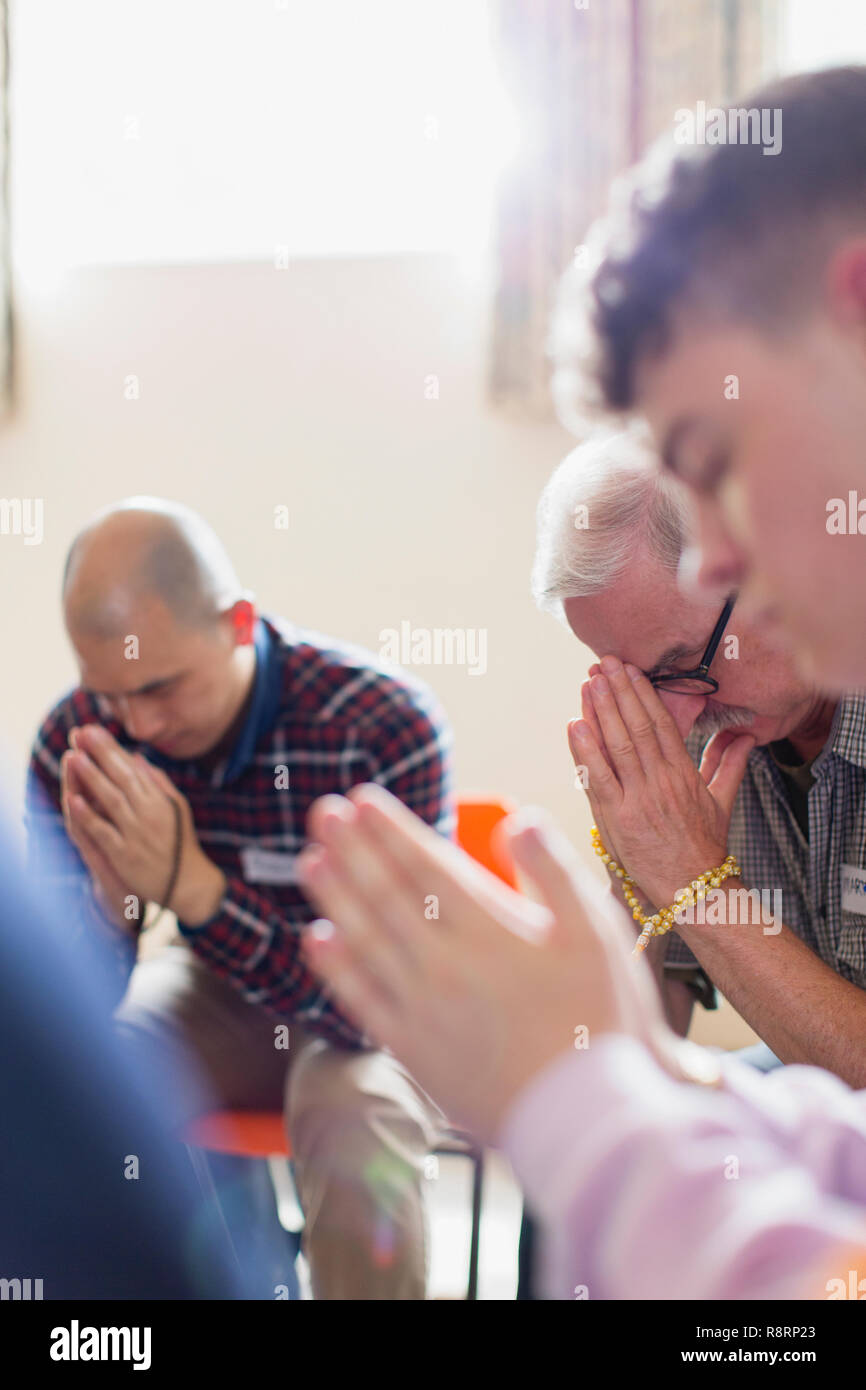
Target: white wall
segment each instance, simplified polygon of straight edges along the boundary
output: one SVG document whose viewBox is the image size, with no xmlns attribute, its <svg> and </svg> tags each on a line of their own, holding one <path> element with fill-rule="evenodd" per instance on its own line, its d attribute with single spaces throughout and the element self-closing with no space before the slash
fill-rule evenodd
<svg viewBox="0 0 866 1390">
<path fill-rule="evenodd" d="M 545 803 L 566 820 L 587 821 L 573 782 L 564 736 L 586 655 L 554 621 L 537 613 L 528 594 L 535 503 L 544 480 L 571 442 L 559 427 L 513 423 L 494 413 L 484 401 L 488 294 L 476 273 L 452 257 L 307 261 L 282 272 L 264 264 L 72 271 L 50 291 L 18 303 L 19 407 L 2 431 L 3 495 L 44 497 L 45 543 L 28 548 L 19 536 L 0 536 L 0 581 L 6 594 L 3 640 L 7 661 L 3 726 L 17 780 L 38 715 L 76 674 L 60 623 L 58 591 L 63 554 L 75 530 L 100 504 L 136 491 L 168 495 L 198 507 L 227 541 L 241 575 L 264 607 L 377 649 L 379 630 L 401 624 L 488 629 L 488 673 L 478 676 L 450 666 L 418 669 L 443 698 L 456 727 L 459 782 Z M 274 507 L 283 502 L 291 512 L 288 532 L 274 529 Z M 133 372 L 140 380 L 140 399 L 124 399 L 124 378 Z M 425 399 L 425 377 L 439 377 L 439 401 Z"/>
</svg>

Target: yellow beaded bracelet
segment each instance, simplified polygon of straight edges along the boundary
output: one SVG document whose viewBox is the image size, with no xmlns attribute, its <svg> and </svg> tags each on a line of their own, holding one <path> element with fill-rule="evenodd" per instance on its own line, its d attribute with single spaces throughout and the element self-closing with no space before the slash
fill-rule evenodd
<svg viewBox="0 0 866 1390">
<path fill-rule="evenodd" d="M 648 917 L 643 913 L 636 894 L 634 881 L 626 871 L 614 861 L 602 842 L 598 828 L 594 825 L 590 830 L 593 847 L 613 876 L 621 880 L 625 897 L 634 918 L 643 927 L 632 954 L 637 955 L 643 951 L 652 936 L 665 934 L 675 926 L 675 913 L 691 906 L 699 899 L 705 898 L 708 887 L 719 887 L 729 876 L 740 876 L 741 870 L 734 856 L 729 855 L 718 867 L 708 870 L 676 894 L 672 905 Z"/>
</svg>

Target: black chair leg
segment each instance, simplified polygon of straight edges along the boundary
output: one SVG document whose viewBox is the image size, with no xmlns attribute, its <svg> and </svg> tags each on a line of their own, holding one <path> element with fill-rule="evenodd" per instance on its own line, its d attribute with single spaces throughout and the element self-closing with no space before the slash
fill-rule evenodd
<svg viewBox="0 0 866 1390">
<path fill-rule="evenodd" d="M 536 1228 L 532 1218 L 524 1206 L 521 1222 L 518 1257 L 518 1275 L 517 1300 L 536 1300 L 533 1265 L 536 1243 Z"/>
<path fill-rule="evenodd" d="M 467 1289 L 467 1301 L 476 1301 L 478 1294 L 478 1273 L 480 1242 L 480 1230 L 483 1190 L 484 1164 L 484 1154 L 479 1149 L 470 1155 L 473 1165 L 472 1202 L 472 1219 L 469 1266 Z"/>
</svg>

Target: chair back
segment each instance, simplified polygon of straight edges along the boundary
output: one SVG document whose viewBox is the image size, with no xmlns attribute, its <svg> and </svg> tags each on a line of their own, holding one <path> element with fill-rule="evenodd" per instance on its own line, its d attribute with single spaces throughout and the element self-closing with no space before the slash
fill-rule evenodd
<svg viewBox="0 0 866 1390">
<path fill-rule="evenodd" d="M 493 846 L 493 832 L 499 823 L 517 808 L 506 800 L 487 796 L 461 795 L 457 799 L 457 842 L 463 850 L 511 887 L 517 889 L 518 885 L 514 867 L 508 855 Z"/>
</svg>

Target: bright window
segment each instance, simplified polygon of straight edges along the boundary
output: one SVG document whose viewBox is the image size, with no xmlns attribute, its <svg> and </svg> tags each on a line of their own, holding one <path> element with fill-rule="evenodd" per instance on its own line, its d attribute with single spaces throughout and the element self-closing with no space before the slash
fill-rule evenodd
<svg viewBox="0 0 866 1390">
<path fill-rule="evenodd" d="M 13 209 L 16 258 L 43 267 L 81 263 L 172 262 L 473 249 L 487 238 L 494 178 L 514 143 L 514 121 L 499 82 L 491 48 L 487 0 L 74 0 L 12 0 Z"/>
<path fill-rule="evenodd" d="M 785 73 L 842 64 L 866 62 L 866 5 L 863 0 L 785 0 L 782 12 L 781 42 L 782 50 L 780 67 Z"/>
</svg>

